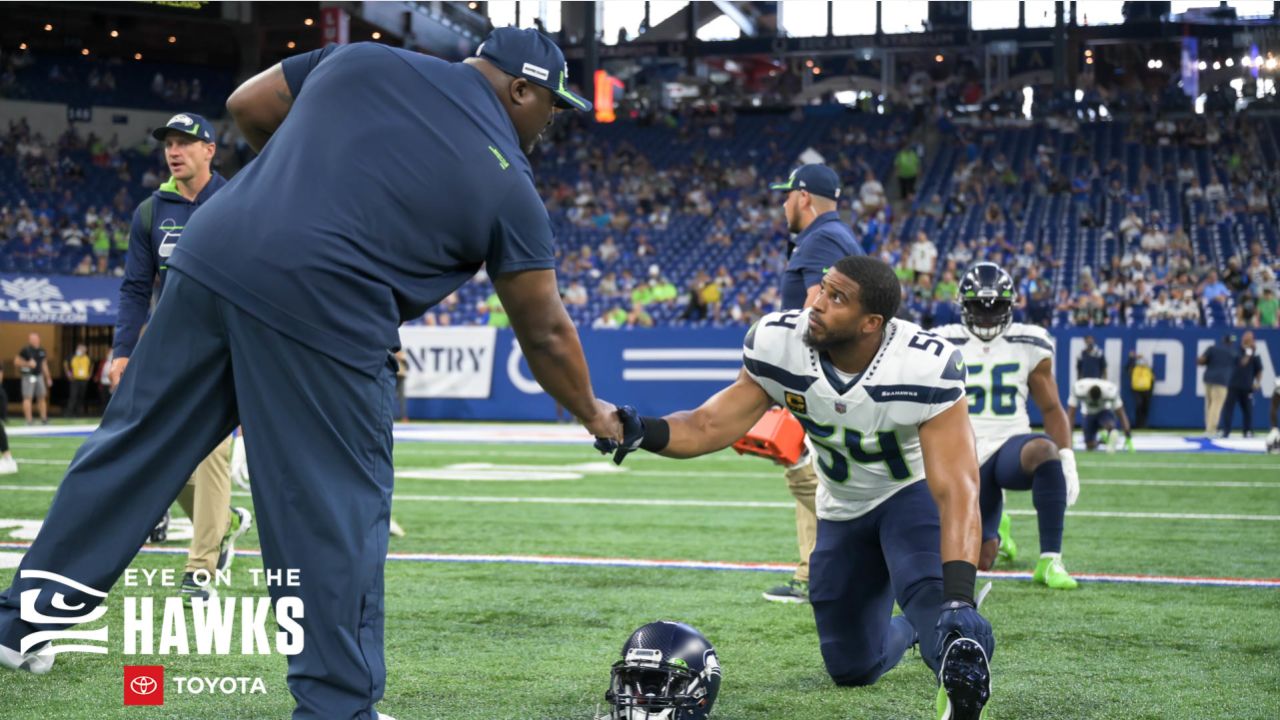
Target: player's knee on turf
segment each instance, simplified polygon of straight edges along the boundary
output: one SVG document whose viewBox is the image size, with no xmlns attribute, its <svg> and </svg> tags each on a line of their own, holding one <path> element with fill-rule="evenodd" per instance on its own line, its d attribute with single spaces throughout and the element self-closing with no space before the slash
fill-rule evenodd
<svg viewBox="0 0 1280 720">
<path fill-rule="evenodd" d="M 873 685 L 883 673 L 879 661 L 868 663 L 866 658 L 860 660 L 851 657 L 847 649 L 839 647 L 835 643 L 822 645 L 822 652 L 828 673 L 832 680 L 837 686 L 848 687 L 861 687 Z"/>
<path fill-rule="evenodd" d="M 1032 473 L 1043 463 L 1059 459 L 1058 453 L 1059 449 L 1056 444 L 1048 438 L 1036 438 L 1027 442 L 1023 447 L 1020 454 L 1022 468 L 1025 472 Z"/>
</svg>

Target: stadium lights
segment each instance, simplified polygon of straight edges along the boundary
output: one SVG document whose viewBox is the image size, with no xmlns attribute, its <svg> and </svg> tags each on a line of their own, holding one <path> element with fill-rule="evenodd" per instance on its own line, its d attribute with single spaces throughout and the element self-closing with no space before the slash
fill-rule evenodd
<svg viewBox="0 0 1280 720">
<path fill-rule="evenodd" d="M 468 4 L 468 8 L 472 10 L 477 10 L 478 8 L 478 3 L 476 2 L 469 2 Z"/>
<path fill-rule="evenodd" d="M 1226 58 L 1225 63 L 1226 67 L 1230 68 L 1234 66 L 1234 59 L 1232 58 Z"/>
<path fill-rule="evenodd" d="M 1198 69 L 1202 71 L 1207 69 L 1208 66 L 1206 61 L 1201 60 L 1198 64 Z"/>
<path fill-rule="evenodd" d="M 296 48 L 296 42 L 292 41 L 290 41 L 286 44 L 288 49 L 292 49 Z"/>
<path fill-rule="evenodd" d="M 806 68 L 810 68 L 814 67 L 814 61 L 811 59 L 807 60 L 806 61 Z"/>
<path fill-rule="evenodd" d="M 117 30 L 112 30 L 109 35 L 113 38 L 118 38 L 119 36 L 119 31 Z"/>
<path fill-rule="evenodd" d="M 1084 52 L 1085 57 L 1092 57 L 1094 52 L 1090 49 L 1086 49 Z"/>
<path fill-rule="evenodd" d="M 168 43 L 173 44 L 177 42 L 176 36 L 172 36 L 172 35 L 168 37 Z"/>
<path fill-rule="evenodd" d="M 381 39 L 382 35 L 379 31 L 375 31 L 371 33 L 371 37 L 373 40 L 377 40 Z"/>
<path fill-rule="evenodd" d="M 941 54 L 937 54 L 934 59 L 936 63 L 942 63 L 945 59 L 943 55 Z"/>
<path fill-rule="evenodd" d="M 134 58 L 137 62 L 138 61 L 142 60 L 142 56 L 143 57 L 141 53 L 136 53 L 134 54 Z"/>
<path fill-rule="evenodd" d="M 1217 61 L 1215 61 L 1212 66 L 1214 70 L 1220 70 L 1221 68 L 1221 62 Z"/>
<path fill-rule="evenodd" d="M 1088 65 L 1093 65 L 1094 61 L 1092 57 L 1087 57 L 1084 62 Z"/>
<path fill-rule="evenodd" d="M 311 18 L 305 18 L 303 22 L 305 26 L 311 26 L 314 24 L 314 20 Z"/>
<path fill-rule="evenodd" d="M 51 24 L 45 24 L 43 29 L 47 32 L 51 32 L 52 31 L 54 26 Z"/>
<path fill-rule="evenodd" d="M 822 73 L 822 69 L 819 67 L 814 67 L 812 71 L 814 75 L 819 75 Z"/>
<path fill-rule="evenodd" d="M 81 55 L 86 56 L 90 54 L 89 48 L 85 48 L 81 50 Z"/>
</svg>

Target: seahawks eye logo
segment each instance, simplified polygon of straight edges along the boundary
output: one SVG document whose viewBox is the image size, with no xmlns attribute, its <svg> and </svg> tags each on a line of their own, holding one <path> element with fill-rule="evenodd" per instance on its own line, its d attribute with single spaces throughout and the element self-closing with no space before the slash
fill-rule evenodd
<svg viewBox="0 0 1280 720">
<path fill-rule="evenodd" d="M 88 598 L 105 599 L 107 594 L 59 574 L 40 570 L 22 570 L 19 574 L 20 580 L 43 580 L 47 583 L 20 592 L 20 617 L 25 623 L 71 626 L 99 620 L 108 612 L 105 604 L 88 610 Z M 108 626 L 93 630 L 54 630 L 33 632 L 23 637 L 18 651 L 24 655 L 32 648 L 53 640 L 78 640 L 96 642 L 103 645 L 51 645 L 52 652 L 82 652 L 107 655 Z M 41 601 L 41 596 L 47 594 L 49 599 Z M 77 603 L 70 599 L 77 598 Z"/>
</svg>

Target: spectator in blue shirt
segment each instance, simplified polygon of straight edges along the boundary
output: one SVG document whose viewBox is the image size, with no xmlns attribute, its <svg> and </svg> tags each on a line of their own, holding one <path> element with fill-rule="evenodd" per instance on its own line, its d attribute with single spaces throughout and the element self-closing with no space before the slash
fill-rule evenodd
<svg viewBox="0 0 1280 720">
<path fill-rule="evenodd" d="M 1212 301 L 1218 297 L 1222 297 L 1227 298 L 1231 296 L 1231 292 L 1224 283 L 1221 282 L 1216 271 L 1211 270 L 1207 275 L 1202 291 L 1202 298 L 1206 303 Z"/>
</svg>

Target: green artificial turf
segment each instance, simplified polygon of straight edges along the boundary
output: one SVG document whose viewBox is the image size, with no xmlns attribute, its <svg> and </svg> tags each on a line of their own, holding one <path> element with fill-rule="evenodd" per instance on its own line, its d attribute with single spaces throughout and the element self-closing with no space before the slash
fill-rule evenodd
<svg viewBox="0 0 1280 720">
<path fill-rule="evenodd" d="M 388 689 L 380 708 L 400 720 L 587 720 L 601 701 L 619 648 L 632 629 L 654 619 L 676 619 L 694 624 L 717 645 L 725 680 L 713 717 L 727 720 L 932 718 L 933 680 L 914 654 L 870 688 L 836 689 L 825 676 L 809 607 L 766 603 L 759 594 L 788 575 L 764 572 L 401 561 L 386 564 Z M 637 453 L 622 472 L 610 472 L 587 447 L 399 443 L 395 465 L 402 473 L 450 466 L 460 478 L 513 464 L 516 478 L 545 470 L 580 474 L 578 479 L 539 481 L 398 480 L 394 513 L 410 536 L 391 540 L 392 553 L 541 555 L 779 563 L 795 561 L 793 514 L 781 472 L 763 462 L 725 453 L 682 463 Z M 1276 589 L 1084 583 L 1079 591 L 1059 594 L 1020 580 L 998 579 L 983 611 L 995 626 L 994 693 L 987 719 L 1273 718 L 1280 716 L 1280 594 Z M 1064 560 L 1072 572 L 1251 578 L 1280 578 L 1280 465 L 1265 456 L 1206 454 L 1080 455 L 1082 496 L 1068 517 Z M 284 657 L 122 655 L 122 594 L 165 596 L 170 589 L 117 587 L 108 603 L 112 635 L 109 655 L 61 654 L 51 675 L 0 674 L 0 704 L 4 716 L 80 720 L 114 718 L 287 718 L 292 705 L 284 680 Z M 22 472 L 0 479 L 0 519 L 41 519 L 57 484 L 80 439 L 31 437 L 12 440 Z M 267 695 L 178 695 L 168 683 L 164 707 L 122 707 L 122 668 L 124 664 L 163 664 L 168 676 L 262 677 Z M 1031 571 L 1038 551 L 1030 493 L 1008 494 L 1021 555 L 1009 570 Z M 235 562 L 233 595 L 263 595 L 262 588 L 245 587 L 258 558 L 246 555 Z M 140 555 L 133 567 L 181 571 L 182 555 Z M 1173 517 L 1092 517 L 1095 512 L 1162 513 Z M 1191 515 L 1246 515 L 1246 519 L 1194 519 Z M 0 527 L 0 542 L 16 542 L 9 528 Z M 7 585 L 14 571 L 0 568 L 0 585 Z M 252 506 L 249 496 L 239 493 L 232 502 Z M 240 547 L 256 549 L 252 532 Z"/>
</svg>

